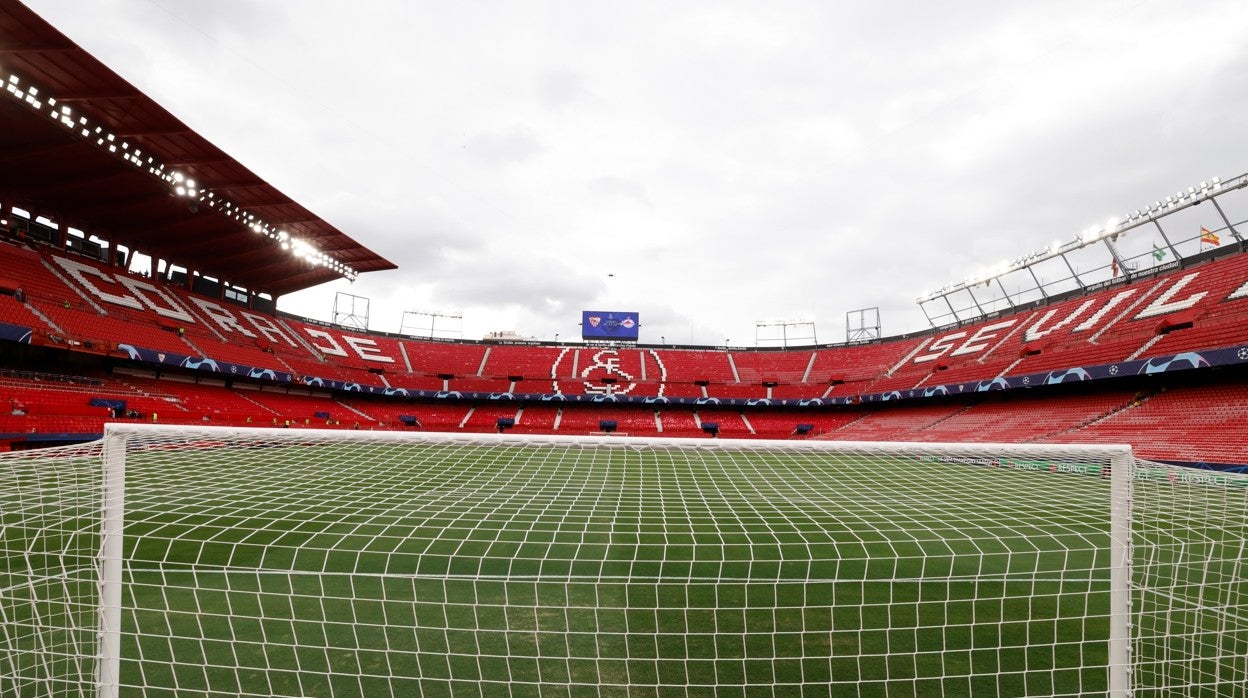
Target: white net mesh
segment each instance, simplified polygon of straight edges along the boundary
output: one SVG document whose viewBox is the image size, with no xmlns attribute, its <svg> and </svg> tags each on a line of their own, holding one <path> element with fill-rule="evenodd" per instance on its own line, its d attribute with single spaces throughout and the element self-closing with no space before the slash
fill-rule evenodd
<svg viewBox="0 0 1248 698">
<path fill-rule="evenodd" d="M 323 695 L 746 694 L 913 695 L 933 692 L 986 695 L 1074 695 L 1109 691 L 1111 670 L 1111 457 L 1132 464 L 1131 680 L 1137 695 L 1202 691 L 1244 695 L 1248 649 L 1245 546 L 1247 477 L 1226 475 L 1205 482 L 1108 448 L 522 438 L 147 427 L 109 432 L 124 451 L 125 511 L 120 564 L 104 564 L 105 576 L 120 579 L 119 686 L 123 695 Z M 102 447 L 93 446 L 1 458 L 0 692 L 9 695 L 58 695 L 94 691 L 105 643 L 99 643 Z"/>
</svg>

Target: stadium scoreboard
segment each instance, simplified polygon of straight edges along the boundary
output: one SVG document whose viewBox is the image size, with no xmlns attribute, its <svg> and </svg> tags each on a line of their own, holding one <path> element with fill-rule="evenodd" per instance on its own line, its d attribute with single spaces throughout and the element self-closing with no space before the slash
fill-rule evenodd
<svg viewBox="0 0 1248 698">
<path fill-rule="evenodd" d="M 599 311 L 586 310 L 582 311 L 581 334 L 583 340 L 617 340 L 638 342 L 639 322 L 639 312 Z"/>
</svg>

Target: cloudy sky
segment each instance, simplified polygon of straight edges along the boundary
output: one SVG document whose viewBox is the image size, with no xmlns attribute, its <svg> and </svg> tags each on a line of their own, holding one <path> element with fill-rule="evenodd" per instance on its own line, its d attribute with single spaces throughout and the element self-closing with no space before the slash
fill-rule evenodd
<svg viewBox="0 0 1248 698">
<path fill-rule="evenodd" d="M 844 341 L 846 311 L 878 306 L 886 335 L 927 327 L 915 297 L 1004 258 L 1026 253 L 1194 183 L 1248 170 L 1244 113 L 1248 113 L 1248 4 L 1244 2 L 807 2 L 438 2 L 391 0 L 24 0 L 54 25 L 242 163 L 400 268 L 310 290 L 282 299 L 281 308 L 328 321 L 338 290 L 370 299 L 371 329 L 397 332 L 405 310 L 459 313 L 465 339 L 504 329 L 543 339 L 575 337 L 582 309 L 640 310 L 642 342 L 754 345 L 757 321 L 796 319 L 815 321 L 820 342 Z"/>
</svg>

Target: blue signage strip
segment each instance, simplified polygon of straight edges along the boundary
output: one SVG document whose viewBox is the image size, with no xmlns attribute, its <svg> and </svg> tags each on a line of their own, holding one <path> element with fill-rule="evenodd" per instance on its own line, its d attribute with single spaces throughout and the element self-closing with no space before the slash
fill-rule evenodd
<svg viewBox="0 0 1248 698">
<path fill-rule="evenodd" d="M 286 383 L 293 382 L 294 378 L 291 373 L 272 369 L 260 368 L 204 357 L 195 357 L 187 355 L 144 348 L 126 344 L 119 344 L 118 349 L 126 353 L 130 359 L 141 362 L 185 368 L 219 374 Z"/>
<path fill-rule="evenodd" d="M 31 344 L 32 328 L 28 327 L 4 322 L 0 322 L 0 340 Z"/>
<path fill-rule="evenodd" d="M 875 402 L 952 395 L 1088 381 L 1133 375 L 1150 375 L 1218 366 L 1224 366 L 1248 363 L 1248 346 L 1243 346 L 1181 353 L 1144 359 L 1055 370 L 1044 372 L 1001 377 L 989 380 L 958 383 L 861 395 L 861 402 Z"/>
</svg>

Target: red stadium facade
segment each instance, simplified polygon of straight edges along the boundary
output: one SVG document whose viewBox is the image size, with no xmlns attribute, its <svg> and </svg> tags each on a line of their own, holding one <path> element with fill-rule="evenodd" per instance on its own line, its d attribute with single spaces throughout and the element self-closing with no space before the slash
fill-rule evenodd
<svg viewBox="0 0 1248 698">
<path fill-rule="evenodd" d="M 777 350 L 530 342 L 448 342 L 353 330 L 275 312 L 277 296 L 344 276 L 394 267 L 239 165 L 17 2 L 0 3 L 0 34 L 11 39 L 0 67 L 9 94 L 1 97 L 0 220 L 0 444 L 9 449 L 92 437 L 108 419 L 239 425 L 291 425 L 335 428 L 597 433 L 861 440 L 1131 442 L 1143 457 L 1231 466 L 1248 465 L 1248 448 L 1235 437 L 1248 412 L 1248 261 L 1237 232 L 1213 251 L 1004 312 L 920 333 L 862 343 Z M 152 276 L 128 272 L 132 250 L 163 261 Z"/>
</svg>

